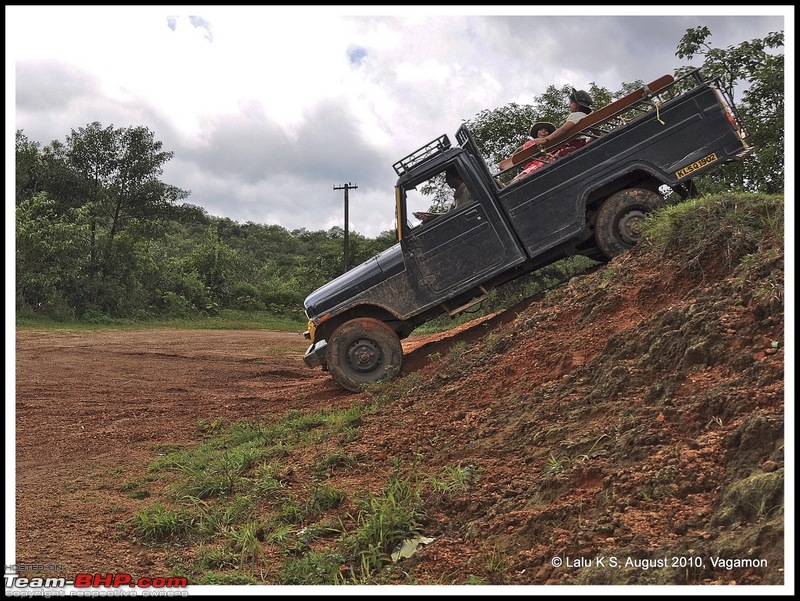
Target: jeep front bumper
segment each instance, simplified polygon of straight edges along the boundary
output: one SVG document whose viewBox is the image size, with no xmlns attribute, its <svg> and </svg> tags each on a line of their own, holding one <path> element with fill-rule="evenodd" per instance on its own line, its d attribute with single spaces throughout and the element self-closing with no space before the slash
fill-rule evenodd
<svg viewBox="0 0 800 601">
<path fill-rule="evenodd" d="M 306 365 L 311 368 L 322 367 L 323 371 L 327 371 L 327 365 L 326 352 L 327 344 L 325 340 L 321 340 L 309 346 L 303 358 Z"/>
</svg>

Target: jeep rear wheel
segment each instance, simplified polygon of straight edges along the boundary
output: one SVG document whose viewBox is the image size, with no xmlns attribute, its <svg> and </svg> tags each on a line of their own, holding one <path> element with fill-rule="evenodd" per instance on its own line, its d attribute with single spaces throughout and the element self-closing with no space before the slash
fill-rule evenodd
<svg viewBox="0 0 800 601">
<path fill-rule="evenodd" d="M 328 346 L 328 369 L 335 380 L 346 389 L 353 391 L 360 391 L 364 385 L 398 373 L 402 362 L 402 346 L 399 338 L 393 329 L 380 320 L 369 318 L 358 318 L 345 323 L 335 330 L 330 338 Z"/>
<path fill-rule="evenodd" d="M 657 192 L 640 188 L 630 188 L 618 192 L 606 199 L 598 211 L 595 226 L 595 240 L 599 249 L 607 259 L 612 259 L 633 247 L 641 239 L 641 225 L 647 214 L 658 208 L 664 204 L 663 196 Z"/>
</svg>

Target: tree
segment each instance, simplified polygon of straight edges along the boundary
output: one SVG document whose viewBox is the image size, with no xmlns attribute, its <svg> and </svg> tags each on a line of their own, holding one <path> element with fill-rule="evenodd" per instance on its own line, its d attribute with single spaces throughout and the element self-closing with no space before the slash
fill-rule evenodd
<svg viewBox="0 0 800 601">
<path fill-rule="evenodd" d="M 41 188 L 42 168 L 39 144 L 31 141 L 24 135 L 22 130 L 17 130 L 15 141 L 15 173 L 16 177 L 15 196 L 15 205 L 19 206 L 23 200 L 32 198 Z"/>
<path fill-rule="evenodd" d="M 465 124 L 469 127 L 488 164 L 495 164 L 510 154 L 526 137 L 531 124 L 537 120 L 538 111 L 536 106 L 512 103 L 499 108 L 483 110 L 470 120 L 466 120 Z"/>
<path fill-rule="evenodd" d="M 85 250 L 89 230 L 86 215 L 78 208 L 67 214 L 58 212 L 55 202 L 43 191 L 19 202 L 16 208 L 15 238 L 16 264 L 16 305 L 18 309 L 26 307 L 54 317 L 71 318 L 76 315 L 76 305 L 83 295 L 87 258 Z"/>
<path fill-rule="evenodd" d="M 188 192 L 160 181 L 164 164 L 172 158 L 175 153 L 162 151 L 162 143 L 154 139 L 154 134 L 146 127 L 138 127 L 114 129 L 112 125 L 104 129 L 97 121 L 85 127 L 74 131 L 68 136 L 64 154 L 72 169 L 83 177 L 85 184 L 85 201 L 93 205 L 94 213 L 104 223 L 109 249 L 118 232 L 135 220 L 146 222 L 173 217 L 172 207 L 177 201 L 188 197 Z"/>
<path fill-rule="evenodd" d="M 197 307 L 210 313 L 215 313 L 226 305 L 231 285 L 235 280 L 236 266 L 239 261 L 239 254 L 221 239 L 216 227 L 210 227 L 207 232 L 205 240 L 194 249 L 185 259 L 184 266 L 185 271 L 196 273 L 208 292 L 210 302 L 203 307 Z"/>
</svg>

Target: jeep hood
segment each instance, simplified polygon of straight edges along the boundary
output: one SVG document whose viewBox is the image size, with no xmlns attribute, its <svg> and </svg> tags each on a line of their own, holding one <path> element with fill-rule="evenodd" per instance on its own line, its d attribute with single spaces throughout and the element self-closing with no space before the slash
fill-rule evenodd
<svg viewBox="0 0 800 601">
<path fill-rule="evenodd" d="M 334 308 L 341 303 L 352 299 L 358 294 L 404 270 L 404 264 L 401 245 L 398 243 L 319 288 L 306 297 L 304 305 L 307 316 L 313 318 Z"/>
</svg>

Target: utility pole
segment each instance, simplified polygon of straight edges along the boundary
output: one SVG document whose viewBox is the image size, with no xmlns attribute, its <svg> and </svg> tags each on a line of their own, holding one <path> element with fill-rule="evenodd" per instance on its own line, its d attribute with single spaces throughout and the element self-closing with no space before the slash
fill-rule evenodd
<svg viewBox="0 0 800 601">
<path fill-rule="evenodd" d="M 357 185 L 349 182 L 347 184 L 340 186 L 334 186 L 333 190 L 344 190 L 344 272 L 347 272 L 349 268 L 349 197 L 348 193 L 350 189 L 357 189 Z"/>
</svg>

